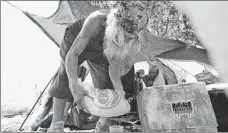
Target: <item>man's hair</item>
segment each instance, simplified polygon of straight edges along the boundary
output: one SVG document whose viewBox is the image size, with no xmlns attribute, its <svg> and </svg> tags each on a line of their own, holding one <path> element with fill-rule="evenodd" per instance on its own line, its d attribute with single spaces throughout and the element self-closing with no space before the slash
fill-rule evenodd
<svg viewBox="0 0 228 133">
<path fill-rule="evenodd" d="M 126 10 L 121 6 L 113 9 L 112 9 L 107 17 L 106 24 L 106 28 L 104 42 L 104 52 L 106 56 L 110 59 L 114 59 L 114 58 L 122 60 L 124 59 L 130 49 L 135 51 L 137 52 L 140 50 L 141 46 L 141 45 L 138 40 L 138 37 L 136 37 L 126 31 L 123 27 L 122 18 L 126 19 L 123 17 L 125 13 L 126 15 Z M 121 20 L 119 14 L 121 14 Z M 129 35 L 128 37 L 125 35 Z"/>
<path fill-rule="evenodd" d="M 144 69 L 140 69 L 136 72 L 139 72 L 141 74 L 145 74 L 145 73 Z"/>
<path fill-rule="evenodd" d="M 149 73 L 151 73 L 155 71 L 158 72 L 158 70 L 159 70 L 157 65 L 152 65 L 154 66 L 150 66 L 149 69 Z"/>
</svg>

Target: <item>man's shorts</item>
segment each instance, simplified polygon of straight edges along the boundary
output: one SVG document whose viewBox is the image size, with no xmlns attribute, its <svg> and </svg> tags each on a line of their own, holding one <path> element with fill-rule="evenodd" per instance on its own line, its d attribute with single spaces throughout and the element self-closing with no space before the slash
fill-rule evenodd
<svg viewBox="0 0 228 133">
<path fill-rule="evenodd" d="M 61 63 L 58 72 L 56 76 L 53 80 L 52 84 L 49 90 L 49 94 L 50 96 L 62 99 L 71 99 L 72 97 L 72 95 L 69 86 L 68 78 L 66 72 L 64 63 Z M 90 71 L 91 76 L 93 81 L 93 84 L 95 88 L 106 89 L 113 89 L 113 86 L 111 80 L 109 76 L 109 64 L 102 63 L 98 64 L 95 63 L 91 61 L 87 61 Z M 129 93 L 133 93 L 134 91 L 134 67 L 132 67 L 132 69 L 125 75 L 121 77 L 121 80 L 125 91 Z"/>
</svg>

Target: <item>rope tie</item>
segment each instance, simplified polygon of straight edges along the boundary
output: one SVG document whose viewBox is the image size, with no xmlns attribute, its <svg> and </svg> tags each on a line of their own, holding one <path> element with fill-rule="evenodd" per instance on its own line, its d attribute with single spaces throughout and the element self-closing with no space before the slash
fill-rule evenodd
<svg viewBox="0 0 228 133">
<path fill-rule="evenodd" d="M 24 11 L 14 5 L 8 1 L 4 0 L 2 1 L 4 1 L 18 10 L 22 12 L 24 12 Z"/>
</svg>

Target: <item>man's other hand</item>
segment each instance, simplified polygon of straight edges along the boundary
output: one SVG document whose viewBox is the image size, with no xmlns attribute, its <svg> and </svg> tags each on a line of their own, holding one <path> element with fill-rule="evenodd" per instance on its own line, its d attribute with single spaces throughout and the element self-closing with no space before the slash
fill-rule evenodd
<svg viewBox="0 0 228 133">
<path fill-rule="evenodd" d="M 126 98 L 125 97 L 126 92 L 122 89 L 115 89 L 115 90 L 122 98 Z"/>
<path fill-rule="evenodd" d="M 72 96 L 73 94 L 74 100 L 74 104 L 76 104 L 79 110 L 80 109 L 82 108 L 81 102 L 82 104 L 82 101 L 85 96 L 89 96 L 88 90 L 87 92 L 86 89 L 82 86 L 78 84 L 79 85 L 74 85 L 72 89 L 73 91 L 74 89 Z"/>
</svg>

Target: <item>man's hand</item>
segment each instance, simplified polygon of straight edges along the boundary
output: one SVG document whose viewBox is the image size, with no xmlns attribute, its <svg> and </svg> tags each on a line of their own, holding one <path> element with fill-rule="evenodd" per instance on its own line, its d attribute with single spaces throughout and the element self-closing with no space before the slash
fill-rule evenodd
<svg viewBox="0 0 228 133">
<path fill-rule="evenodd" d="M 126 92 L 122 89 L 115 89 L 115 91 L 119 94 L 120 94 L 121 97 L 125 98 L 125 96 Z"/>
<path fill-rule="evenodd" d="M 76 104 L 78 108 L 78 109 L 82 109 L 83 108 L 82 103 L 82 101 L 85 96 L 89 96 L 88 90 L 87 92 L 84 87 L 78 84 L 77 85 L 73 85 L 71 89 L 72 91 L 73 89 L 72 93 L 74 100 L 74 106 Z"/>
<path fill-rule="evenodd" d="M 113 59 L 111 63 L 109 66 L 109 75 L 114 87 L 115 91 L 120 94 L 124 99 L 125 97 L 125 91 L 123 90 L 123 86 L 121 81 L 121 77 L 119 64 L 114 61 Z"/>
</svg>

